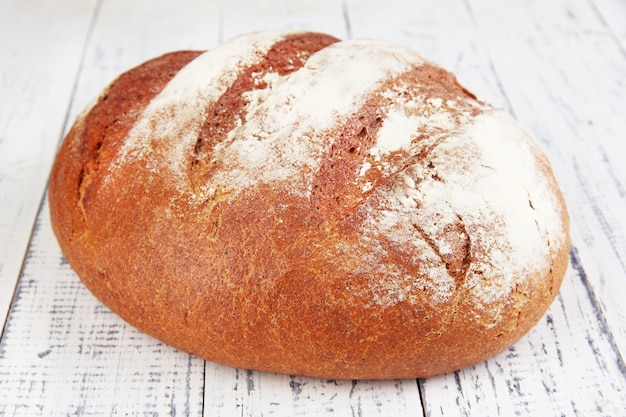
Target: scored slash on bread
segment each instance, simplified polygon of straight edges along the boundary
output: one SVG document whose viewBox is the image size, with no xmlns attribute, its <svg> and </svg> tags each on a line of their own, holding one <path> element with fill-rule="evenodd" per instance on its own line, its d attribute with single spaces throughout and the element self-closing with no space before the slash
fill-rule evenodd
<svg viewBox="0 0 626 417">
<path fill-rule="evenodd" d="M 245 368 L 332 378 L 389 378 L 422 377 L 466 367 L 494 355 L 517 341 L 539 320 L 557 294 L 567 266 L 569 243 L 567 210 L 547 159 L 511 116 L 480 101 L 457 82 L 453 75 L 406 48 L 371 40 L 341 41 L 323 33 L 274 31 L 243 35 L 206 52 L 180 51 L 155 58 L 119 76 L 77 120 L 62 145 L 53 168 L 49 194 L 52 225 L 67 260 L 93 294 L 132 325 L 166 343 L 209 360 Z"/>
</svg>

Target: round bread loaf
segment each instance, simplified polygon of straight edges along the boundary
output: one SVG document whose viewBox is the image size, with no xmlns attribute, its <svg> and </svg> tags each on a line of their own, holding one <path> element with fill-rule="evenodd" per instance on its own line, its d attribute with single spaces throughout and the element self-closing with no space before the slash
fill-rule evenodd
<svg viewBox="0 0 626 417">
<path fill-rule="evenodd" d="M 130 324 L 168 344 L 212 361 L 244 368 L 339 379 L 424 377 L 465 367 L 491 357 L 516 342 L 540 319 L 558 292 L 569 259 L 568 214 L 548 160 L 507 113 L 479 101 L 449 73 L 406 48 L 371 40 L 340 41 L 325 34 L 306 32 L 263 32 L 240 36 L 207 52 L 174 52 L 149 61 L 121 75 L 80 115 L 62 144 L 52 171 L 49 194 L 52 225 L 66 259 L 92 293 Z"/>
</svg>

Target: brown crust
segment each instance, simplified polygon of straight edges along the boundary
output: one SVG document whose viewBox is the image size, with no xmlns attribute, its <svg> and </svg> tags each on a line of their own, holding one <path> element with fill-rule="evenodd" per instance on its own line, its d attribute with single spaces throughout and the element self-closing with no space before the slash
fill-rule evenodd
<svg viewBox="0 0 626 417">
<path fill-rule="evenodd" d="M 389 165 L 380 170 L 371 170 L 364 176 L 359 175 L 359 169 L 365 161 L 374 162 L 367 153 L 374 143 L 378 131 L 386 115 L 383 111 L 393 99 L 384 97 L 384 93 L 395 86 L 406 84 L 413 85 L 412 89 L 404 93 L 406 97 L 433 96 L 447 100 L 462 97 L 474 99 L 473 95 L 465 90 L 449 72 L 430 64 L 424 64 L 384 83 L 374 92 L 363 106 L 335 132 L 331 135 L 335 140 L 329 152 L 323 157 L 321 166 L 314 179 L 312 194 L 312 205 L 327 218 L 345 218 L 351 213 L 376 189 L 395 174 L 411 164 L 425 159 L 430 149 L 436 145 L 425 146 L 419 154 L 409 154 L 405 152 L 396 152 L 386 161 Z M 372 182 L 371 191 L 363 193 L 358 186 L 366 182 Z M 414 140 L 419 141 L 424 132 L 416 131 Z"/>
<path fill-rule="evenodd" d="M 171 345 L 207 359 L 239 367 L 330 378 L 390 378 L 423 377 L 462 368 L 494 355 L 520 339 L 540 318 L 555 297 L 568 265 L 568 221 L 565 205 L 546 160 L 541 164 L 558 200 L 566 243 L 550 247 L 552 267 L 524 278 L 500 303 L 498 316 L 477 317 L 478 311 L 465 280 L 477 249 L 472 247 L 462 218 L 442 230 L 452 249 L 443 254 L 421 224 L 413 224 L 414 232 L 430 245 L 455 283 L 454 297 L 442 306 L 425 297 L 420 306 L 406 301 L 379 307 L 363 296 L 371 277 L 357 273 L 357 255 L 344 247 L 359 247 L 359 208 L 371 194 L 358 192 L 366 181 L 373 183 L 372 189 L 392 187 L 396 173 L 417 161 L 428 168 L 428 153 L 438 145 L 424 138 L 422 151 L 418 155 L 391 154 L 384 169 L 357 176 L 385 116 L 381 109 L 382 92 L 392 84 L 406 82 L 424 87 L 414 93 L 446 98 L 475 99 L 449 73 L 428 64 L 409 71 L 386 84 L 349 119 L 331 134 L 332 145 L 314 176 L 310 199 L 289 196 L 281 183 L 260 185 L 230 199 L 216 194 L 199 206 L 173 199 L 175 187 L 167 176 L 153 175 L 137 160 L 118 167 L 115 177 L 106 175 L 131 128 L 148 104 L 198 52 L 177 52 L 154 59 L 124 74 L 109 87 L 93 107 L 78 119 L 61 147 L 52 172 L 49 194 L 52 225 L 67 261 L 93 293 L 129 323 Z M 206 109 L 205 120 L 189 162 L 189 178 L 196 190 L 209 181 L 215 168 L 210 162 L 213 149 L 245 114 L 241 95 L 257 86 L 265 70 L 286 74 L 304 65 L 311 54 L 337 41 L 333 37 L 317 34 L 298 34 L 276 45 L 259 64 L 248 66 L 214 106 Z M 389 255 L 389 262 L 411 269 L 401 247 Z M 102 186 L 107 181 L 114 181 L 114 187 Z M 381 243 L 393 248 L 393 241 Z"/>
<path fill-rule="evenodd" d="M 103 92 L 89 111 L 83 113 L 73 125 L 62 144 L 57 157 L 51 178 L 50 188 L 57 197 L 53 199 L 58 214 L 53 216 L 54 225 L 58 238 L 62 240 L 62 246 L 68 245 L 85 233 L 84 210 L 89 201 L 91 174 L 98 169 L 101 159 L 109 160 L 121 144 L 137 118 L 152 99 L 162 90 L 178 71 L 201 53 L 197 51 L 177 51 L 151 60 L 122 74 Z"/>
<path fill-rule="evenodd" d="M 304 33 L 290 36 L 284 40 L 275 44 L 266 54 L 260 63 L 248 66 L 244 69 L 236 80 L 220 98 L 206 110 L 206 116 L 193 152 L 195 157 L 192 167 L 192 175 L 200 185 L 205 183 L 210 175 L 211 168 L 209 161 L 215 145 L 223 140 L 235 126 L 237 122 L 244 119 L 246 112 L 244 93 L 255 88 L 262 88 L 267 85 L 263 78 L 266 74 L 274 72 L 282 76 L 292 73 L 302 67 L 311 54 L 339 40 L 327 35 L 312 33 Z"/>
</svg>

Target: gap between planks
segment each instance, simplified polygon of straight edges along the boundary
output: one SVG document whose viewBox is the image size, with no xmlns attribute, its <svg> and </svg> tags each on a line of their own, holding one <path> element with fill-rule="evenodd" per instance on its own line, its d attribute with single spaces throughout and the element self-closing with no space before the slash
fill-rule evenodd
<svg viewBox="0 0 626 417">
<path fill-rule="evenodd" d="M 13 286 L 7 285 L 5 289 L 7 290 L 0 298 L 0 320 L 2 320 L 2 328 L 0 334 L 0 341 L 2 341 L 5 331 L 18 286 L 21 279 L 34 233 L 37 226 L 37 220 L 41 212 L 44 200 L 47 194 L 47 190 L 50 172 L 46 172 L 46 179 L 33 216 L 32 221 L 25 240 L 26 243 L 23 250 L 20 264 L 14 277 L 4 275 L 6 279 L 15 279 Z M 99 7 L 102 0 L 97 0 L 92 13 L 90 19 L 79 57 L 77 67 L 74 73 L 72 86 L 63 121 L 57 136 L 57 146 L 63 138 L 67 123 L 68 123 L 70 110 L 78 83 L 78 79 L 81 72 L 86 51 L 89 44 L 91 33 L 96 20 Z"/>
</svg>

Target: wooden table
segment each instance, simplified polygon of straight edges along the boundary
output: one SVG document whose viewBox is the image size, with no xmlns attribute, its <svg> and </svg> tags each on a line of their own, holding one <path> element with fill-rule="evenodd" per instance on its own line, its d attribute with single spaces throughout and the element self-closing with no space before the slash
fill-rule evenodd
<svg viewBox="0 0 626 417">
<path fill-rule="evenodd" d="M 622 0 L 538 0 L 352 1 L 310 0 L 285 2 L 277 0 L 197 1 L 145 0 L 0 0 L 0 328 L 0 416 L 98 416 L 102 415 L 179 416 L 265 416 L 270 415 L 411 416 L 626 416 L 626 163 L 626 2 Z M 384 381 L 335 381 L 255 372 L 216 365 L 175 350 L 131 328 L 90 295 L 65 262 L 51 231 L 45 194 L 47 181 L 57 145 L 77 113 L 118 73 L 156 55 L 175 49 L 206 49 L 237 34 L 267 28 L 304 28 L 327 32 L 342 38 L 377 38 L 409 46 L 454 72 L 478 97 L 507 109 L 530 131 L 551 160 L 567 200 L 572 220 L 570 266 L 558 298 L 537 326 L 518 343 L 496 357 L 470 368 L 428 379 Z"/>
</svg>

